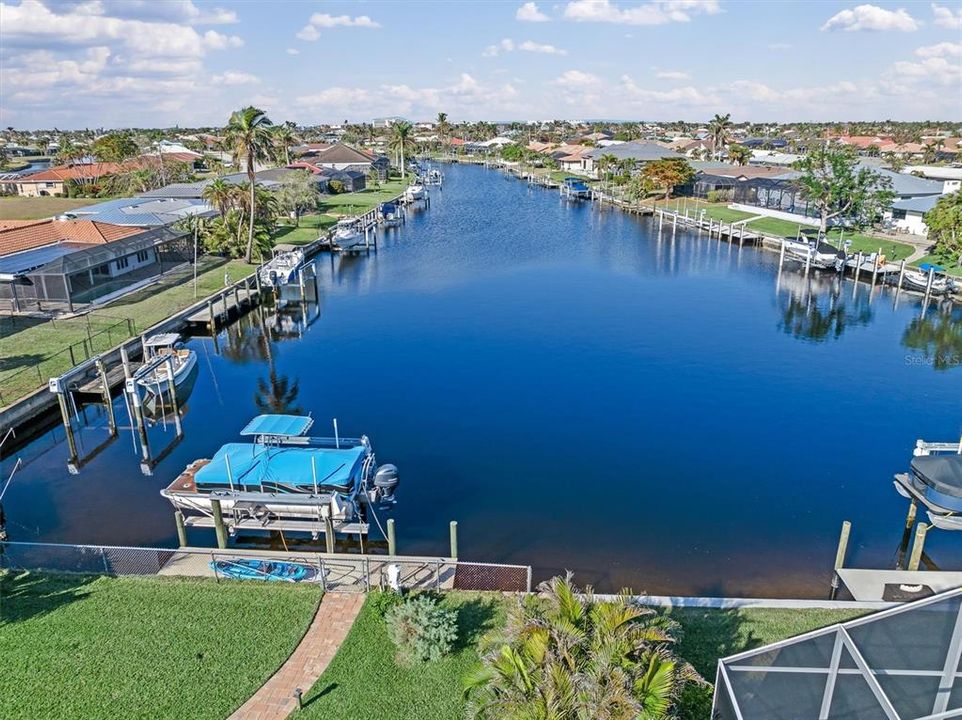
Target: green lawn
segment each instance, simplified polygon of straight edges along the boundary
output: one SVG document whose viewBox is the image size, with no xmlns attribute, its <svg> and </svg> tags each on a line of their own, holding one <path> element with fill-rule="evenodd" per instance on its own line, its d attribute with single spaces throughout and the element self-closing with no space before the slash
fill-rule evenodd
<svg viewBox="0 0 962 720">
<path fill-rule="evenodd" d="M 366 720 L 373 717 L 389 717 L 393 720 L 437 720 L 462 717 L 463 712 L 460 679 L 479 660 L 476 651 L 463 643 L 454 655 L 436 664 L 400 667 L 394 661 L 395 649 L 387 635 L 383 619 L 367 603 L 331 665 L 305 697 L 306 707 L 302 715 L 308 718 L 337 718 L 341 720 Z M 676 609 L 670 614 L 682 624 L 683 635 L 679 650 L 709 682 L 713 682 L 717 660 L 721 657 L 851 618 L 860 613 L 852 611 L 788 610 L 751 609 L 736 611 L 690 609 Z M 488 628 L 503 618 L 503 599 L 496 595 L 451 592 L 444 596 L 447 606 L 461 609 L 459 620 L 462 638 L 466 631 L 473 642 Z M 702 703 L 692 702 L 688 708 L 710 706 L 710 689 L 698 691 Z M 681 720 L 708 720 L 707 715 L 690 710 Z"/>
<path fill-rule="evenodd" d="M 40 387 L 50 377 L 58 375 L 71 367 L 70 356 L 63 350 L 72 343 L 81 343 L 87 336 L 87 318 L 39 322 L 35 319 L 1 316 L 0 324 L 0 406 L 4 406 Z M 158 282 L 143 288 L 89 313 L 92 333 L 126 318 L 133 318 L 135 334 L 196 302 L 191 268 L 169 274 Z M 235 282 L 250 274 L 254 268 L 239 260 L 228 261 L 220 258 L 206 258 L 199 267 L 196 298 L 202 298 L 224 287 L 224 277 L 227 272 Z M 115 334 L 95 337 L 94 352 L 102 352 L 122 341 L 127 333 Z M 77 346 L 73 357 L 79 362 L 84 359 L 82 346 Z M 40 373 L 33 369 L 39 365 Z"/>
<path fill-rule="evenodd" d="M 459 610 L 459 643 L 454 653 L 438 662 L 402 667 L 395 662 L 395 647 L 387 636 L 385 620 L 366 603 L 344 643 L 328 668 L 304 699 L 307 705 L 301 715 L 305 718 L 348 720 L 368 720 L 375 718 L 398 720 L 444 720 L 463 717 L 461 679 L 479 660 L 474 644 L 486 630 L 495 626 L 503 616 L 502 598 L 495 594 L 448 593 L 444 597 L 444 605 Z"/>
<path fill-rule="evenodd" d="M 275 234 L 275 242 L 280 243 L 299 245 L 309 244 L 318 238 L 320 234 L 336 224 L 338 218 L 325 214 L 311 213 L 313 214 L 301 216 L 298 227 L 294 226 L 293 221 L 285 221 L 279 227 Z"/>
<path fill-rule="evenodd" d="M 355 215 L 362 214 L 382 203 L 397 197 L 409 183 L 412 178 L 410 174 L 403 180 L 394 178 L 387 182 L 383 183 L 376 189 L 366 189 L 359 192 L 334 195 L 324 195 L 319 205 L 319 212 L 336 216 Z"/>
<path fill-rule="evenodd" d="M 12 196 L 10 197 L 0 197 L 0 220 L 21 220 L 45 218 L 71 210 L 103 201 L 97 198 L 68 198 L 46 197 L 26 197 Z"/>
<path fill-rule="evenodd" d="M 222 720 L 243 703 L 284 662 L 309 624 L 320 595 L 317 587 L 288 584 L 265 584 L 178 578 L 92 578 L 81 576 L 23 574 L 0 577 L 0 657 L 6 658 L 0 677 L 0 715 L 4 720 L 178 718 Z"/>
<path fill-rule="evenodd" d="M 848 252 L 855 253 L 859 252 L 868 253 L 876 252 L 881 248 L 887 259 L 895 261 L 909 257 L 915 249 L 912 245 L 885 238 L 859 233 L 845 232 L 841 233 L 837 230 L 832 230 L 827 233 L 828 240 L 838 246 L 840 237 L 846 241 L 852 242 Z M 802 226 L 796 223 L 776 218 L 763 218 L 748 223 L 748 227 L 760 232 L 776 237 L 796 237 L 800 227 L 803 231 L 808 230 L 815 230 L 814 226 Z"/>
<path fill-rule="evenodd" d="M 666 208 L 673 211 L 677 209 L 684 214 L 686 206 L 691 217 L 705 209 L 705 216 L 727 223 L 737 222 L 755 216 L 751 213 L 729 208 L 726 203 L 711 203 L 695 198 L 681 198 L 683 199 L 659 200 L 654 201 L 653 205 Z"/>
</svg>

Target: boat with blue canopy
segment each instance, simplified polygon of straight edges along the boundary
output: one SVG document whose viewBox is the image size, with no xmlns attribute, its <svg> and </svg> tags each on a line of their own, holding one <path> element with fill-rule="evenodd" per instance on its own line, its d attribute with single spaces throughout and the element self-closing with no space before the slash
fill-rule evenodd
<svg viewBox="0 0 962 720">
<path fill-rule="evenodd" d="M 311 416 L 277 414 L 256 416 L 239 433 L 246 441 L 226 443 L 211 457 L 194 461 L 161 493 L 178 511 L 212 517 L 215 499 L 231 525 L 249 527 L 258 521 L 264 529 L 272 525 L 313 532 L 328 531 L 331 523 L 363 523 L 369 506 L 385 507 L 394 504 L 398 480 L 397 468 L 389 463 L 378 467 L 370 439 L 363 435 L 358 438 L 340 437 L 334 420 L 335 437 L 315 437 L 307 435 L 315 423 Z"/>
<path fill-rule="evenodd" d="M 560 187 L 561 194 L 566 197 L 579 199 L 586 198 L 590 198 L 591 194 L 591 189 L 584 180 L 576 177 L 566 177 Z"/>
<path fill-rule="evenodd" d="M 385 226 L 394 227 L 401 224 L 403 219 L 400 209 L 396 203 L 392 202 L 384 202 L 379 207 L 379 213 L 381 221 Z"/>
</svg>

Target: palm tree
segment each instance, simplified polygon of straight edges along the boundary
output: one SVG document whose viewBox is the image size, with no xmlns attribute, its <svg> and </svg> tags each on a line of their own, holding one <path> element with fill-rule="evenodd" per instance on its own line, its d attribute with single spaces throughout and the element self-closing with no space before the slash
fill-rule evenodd
<svg viewBox="0 0 962 720">
<path fill-rule="evenodd" d="M 219 215 L 223 217 L 232 206 L 234 202 L 236 194 L 237 186 L 227 182 L 224 178 L 220 177 L 214 179 L 203 189 L 202 194 L 203 199 L 205 200 L 218 211 Z"/>
<path fill-rule="evenodd" d="M 236 160 L 242 156 L 246 158 L 246 170 L 250 187 L 250 205 L 247 248 L 245 254 L 245 261 L 251 264 L 254 241 L 255 189 L 255 169 L 257 162 L 270 159 L 273 145 L 273 137 L 271 131 L 272 123 L 263 111 L 253 106 L 249 106 L 231 114 L 226 131 L 227 143 L 231 148 Z"/>
<path fill-rule="evenodd" d="M 391 128 L 391 137 L 389 143 L 390 150 L 393 150 L 398 158 L 402 180 L 405 176 L 405 155 L 407 151 L 413 151 L 414 145 L 414 141 L 410 134 L 413 128 L 412 124 L 406 121 L 400 121 L 393 124 Z"/>
<path fill-rule="evenodd" d="M 447 113 L 439 112 L 437 116 L 436 123 L 437 134 L 440 142 L 443 146 L 451 130 L 451 127 L 449 122 Z"/>
<path fill-rule="evenodd" d="M 723 116 L 717 113 L 709 123 L 708 127 L 712 138 L 713 147 L 712 148 L 715 155 L 719 158 L 721 149 L 725 142 L 728 131 L 732 125 L 731 118 L 731 114 L 728 113 Z"/>
<path fill-rule="evenodd" d="M 612 168 L 618 163 L 618 158 L 614 155 L 610 153 L 605 153 L 598 159 L 597 163 L 603 175 L 604 179 L 609 180 L 611 168 Z"/>
<path fill-rule="evenodd" d="M 290 165 L 290 150 L 292 146 L 298 142 L 298 137 L 295 132 L 295 124 L 289 121 L 273 127 L 274 138 L 276 146 L 275 150 L 278 157 L 283 157 L 285 165 Z"/>
<path fill-rule="evenodd" d="M 580 596 L 569 575 L 555 578 L 541 585 L 537 601 L 519 599 L 511 607 L 504 635 L 486 638 L 483 644 L 483 666 L 464 681 L 470 717 L 480 720 L 570 719 L 596 717 L 601 708 L 606 720 L 659 720 L 667 717 L 686 682 L 703 682 L 692 667 L 675 657 L 671 649 L 677 624 L 649 609 L 633 604 L 625 594 L 612 601 L 595 601 L 590 590 Z"/>
<path fill-rule="evenodd" d="M 728 147 L 728 154 L 731 161 L 738 165 L 742 166 L 747 165 L 751 158 L 751 150 L 746 146 L 732 143 Z"/>
</svg>

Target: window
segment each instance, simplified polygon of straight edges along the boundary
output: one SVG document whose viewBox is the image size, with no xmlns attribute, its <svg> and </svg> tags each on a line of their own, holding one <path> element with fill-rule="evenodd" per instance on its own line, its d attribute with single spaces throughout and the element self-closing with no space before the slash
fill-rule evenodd
<svg viewBox="0 0 962 720">
<path fill-rule="evenodd" d="M 893 219 L 906 219 L 906 210 L 902 209 L 893 209 Z"/>
<path fill-rule="evenodd" d="M 107 264 L 102 264 L 92 269 L 92 275 L 102 275 L 109 276 L 110 272 L 109 273 L 109 268 Z"/>
<path fill-rule="evenodd" d="M 148 258 L 148 254 L 147 250 L 137 251 L 136 258 L 138 263 L 143 263 L 147 262 Z"/>
<path fill-rule="evenodd" d="M 117 270 L 121 270 L 127 268 L 129 263 L 129 258 L 124 257 L 118 259 L 115 261 Z"/>
</svg>

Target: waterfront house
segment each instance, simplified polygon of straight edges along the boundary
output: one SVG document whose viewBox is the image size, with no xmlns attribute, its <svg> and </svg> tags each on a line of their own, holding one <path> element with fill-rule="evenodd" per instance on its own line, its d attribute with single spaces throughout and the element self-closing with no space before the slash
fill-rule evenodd
<svg viewBox="0 0 962 720">
<path fill-rule="evenodd" d="M 42 171 L 19 177 L 13 185 L 18 195 L 25 197 L 54 196 L 66 196 L 66 184 L 71 181 L 81 184 L 94 184 L 104 178 L 122 171 L 122 165 L 117 163 L 105 163 L 94 162 L 70 164 L 62 166 L 52 167 Z"/>
<path fill-rule="evenodd" d="M 61 220 L 48 219 L 33 221 L 0 221 L 0 306 L 14 311 L 59 308 L 74 311 L 76 305 L 106 300 L 152 280 L 173 267 L 189 261 L 191 257 L 187 232 L 164 227 L 149 228 L 117 225 L 89 220 Z"/>
<path fill-rule="evenodd" d="M 896 200 L 892 205 L 891 212 L 891 224 L 897 229 L 915 235 L 924 236 L 928 234 L 928 229 L 923 218 L 925 214 L 934 208 L 941 196 L 935 195 L 928 195 Z"/>
<path fill-rule="evenodd" d="M 583 155 L 581 172 L 597 178 L 597 171 L 595 165 L 598 159 L 605 155 L 612 155 L 619 160 L 629 159 L 634 161 L 636 166 L 658 160 L 672 158 L 687 159 L 685 155 L 653 142 L 633 141 L 601 148 L 593 149 Z"/>
<path fill-rule="evenodd" d="M 216 210 L 202 199 L 191 197 L 154 197 L 147 195 L 142 197 L 116 199 L 74 209 L 63 213 L 58 219 L 77 219 L 90 220 L 124 226 L 149 227 L 167 226 L 194 215 L 210 217 L 216 214 Z"/>
</svg>

